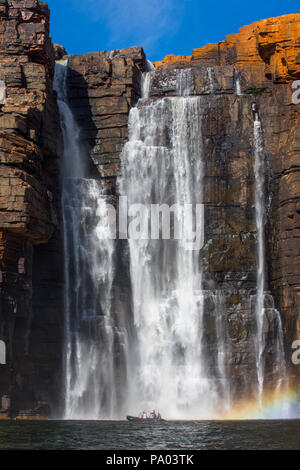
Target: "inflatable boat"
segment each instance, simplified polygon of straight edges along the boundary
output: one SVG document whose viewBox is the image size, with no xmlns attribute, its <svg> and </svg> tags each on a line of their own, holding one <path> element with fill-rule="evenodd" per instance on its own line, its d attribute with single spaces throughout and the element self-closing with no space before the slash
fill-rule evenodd
<svg viewBox="0 0 300 470">
<path fill-rule="evenodd" d="M 161 418 L 141 418 L 133 416 L 128 416 L 126 417 L 128 421 L 137 422 L 164 422 L 165 420 Z"/>
</svg>

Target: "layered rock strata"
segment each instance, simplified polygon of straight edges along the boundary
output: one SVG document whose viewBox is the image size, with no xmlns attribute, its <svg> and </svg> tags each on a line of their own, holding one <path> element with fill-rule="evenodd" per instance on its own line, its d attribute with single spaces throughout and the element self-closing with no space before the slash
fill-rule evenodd
<svg viewBox="0 0 300 470">
<path fill-rule="evenodd" d="M 108 189 L 114 192 L 116 177 L 119 172 L 120 164 L 119 155 L 127 136 L 127 125 L 129 110 L 137 101 L 140 96 L 140 89 L 141 73 L 146 69 L 146 59 L 142 47 L 132 47 L 127 49 L 90 53 L 77 56 L 68 56 L 68 99 L 74 115 L 81 129 L 81 137 L 94 165 L 106 183 Z"/>
<path fill-rule="evenodd" d="M 299 107 L 292 99 L 292 83 L 300 77 L 299 60 L 299 13 L 261 21 L 242 28 L 238 34 L 229 36 L 222 42 L 194 50 L 192 56 L 168 56 L 160 62 L 155 62 L 156 70 L 152 75 L 150 99 L 176 95 L 177 69 L 191 68 L 190 76 L 194 95 L 203 96 L 203 134 L 206 159 L 205 166 L 206 242 L 203 252 L 203 259 L 206 266 L 205 283 L 208 290 L 223 290 L 226 316 L 228 347 L 226 367 L 229 376 L 233 377 L 233 388 L 247 391 L 256 381 L 254 342 L 255 328 L 254 310 L 256 286 L 256 232 L 254 206 L 254 179 L 253 104 L 258 111 L 262 122 L 265 160 L 266 198 L 267 225 L 265 230 L 269 296 L 266 300 L 267 315 L 264 336 L 271 341 L 277 321 L 271 313 L 274 306 L 281 312 L 287 361 L 291 376 L 297 381 L 298 369 L 290 361 L 292 341 L 299 336 L 299 240 L 297 234 L 299 222 L 298 212 L 299 188 L 297 181 L 299 153 L 298 147 Z M 114 180 L 119 171 L 119 154 L 127 135 L 127 118 L 129 109 L 139 97 L 140 83 L 139 73 L 145 69 L 145 59 L 142 50 L 132 48 L 127 50 L 95 53 L 69 57 L 69 98 L 74 113 L 82 128 L 83 136 L 89 146 L 92 159 L 111 191 L 114 192 Z M 207 301 L 207 342 L 213 353 L 213 305 Z M 276 372 L 272 368 L 272 348 L 265 350 L 267 375 L 270 385 Z"/>
<path fill-rule="evenodd" d="M 0 5 L 1 28 L 0 33 L 0 78 L 1 94 L 0 117 L 0 276 L 1 303 L 0 308 L 0 338 L 5 341 L 7 350 L 7 363 L 0 368 L 0 395 L 9 397 L 6 407 L 12 416 L 22 409 L 35 407 L 38 400 L 49 401 L 58 406 L 57 388 L 60 389 L 62 308 L 61 301 L 61 247 L 59 235 L 59 162 L 60 130 L 55 93 L 51 92 L 54 67 L 54 52 L 49 35 L 49 11 L 46 4 L 37 0 L 15 1 L 1 0 Z"/>
<path fill-rule="evenodd" d="M 268 267 L 269 288 L 274 296 L 276 308 L 280 311 L 283 323 L 287 364 L 292 380 L 299 381 L 299 369 L 291 362 L 292 344 L 299 336 L 300 300 L 299 268 L 300 264 L 299 209 L 300 188 L 299 183 L 299 106 L 295 92 L 300 75 L 300 13 L 259 21 L 241 28 L 238 33 L 229 36 L 223 41 L 193 50 L 192 56 L 178 56 L 170 55 L 155 63 L 157 70 L 166 76 L 177 68 L 193 68 L 196 94 L 206 94 L 212 91 L 217 95 L 228 94 L 223 100 L 222 111 L 218 112 L 214 105 L 206 126 L 210 127 L 207 138 L 212 141 L 215 134 L 220 139 L 219 148 L 213 142 L 209 160 L 219 153 L 219 161 L 209 162 L 206 177 L 210 179 L 209 186 L 215 188 L 213 192 L 219 206 L 225 205 L 230 214 L 226 224 L 226 231 L 235 225 L 234 213 L 246 204 L 245 221 L 239 216 L 235 219 L 238 225 L 234 228 L 234 240 L 229 246 L 223 234 L 220 247 L 214 253 L 208 269 L 230 277 L 229 272 L 234 272 L 243 266 L 247 272 L 254 262 L 255 246 L 247 246 L 255 233 L 255 227 L 245 228 L 255 220 L 251 215 L 253 188 L 253 153 L 248 146 L 251 140 L 251 102 L 255 102 L 261 118 L 264 137 L 267 224 L 265 232 L 267 241 L 266 252 Z M 212 217 L 219 226 L 222 217 Z M 217 238 L 213 236 L 212 243 L 216 243 Z M 204 69 L 209 70 L 210 80 Z M 237 206 L 232 212 L 231 205 Z M 228 266 L 223 264 L 227 258 Z M 233 141 L 225 145 L 228 139 Z M 245 321 L 236 322 L 242 325 Z"/>
</svg>

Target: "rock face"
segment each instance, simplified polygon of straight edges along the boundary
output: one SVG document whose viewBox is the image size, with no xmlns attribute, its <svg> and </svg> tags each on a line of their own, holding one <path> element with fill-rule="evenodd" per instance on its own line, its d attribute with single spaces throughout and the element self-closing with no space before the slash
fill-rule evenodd
<svg viewBox="0 0 300 470">
<path fill-rule="evenodd" d="M 291 344 L 299 335 L 299 245 L 297 234 L 299 227 L 298 201 L 300 192 L 297 176 L 299 168 L 298 132 L 299 128 L 299 105 L 292 102 L 292 82 L 300 77 L 299 56 L 300 15 L 296 14 L 263 20 L 242 28 L 238 34 L 228 36 L 225 41 L 194 50 L 192 56 L 168 56 L 162 61 L 155 64 L 156 70 L 152 77 L 150 99 L 176 95 L 176 69 L 189 68 L 195 96 L 201 96 L 204 110 L 203 139 L 205 163 L 206 242 L 202 253 L 205 266 L 204 287 L 209 291 L 222 291 L 228 343 L 226 370 L 232 378 L 232 388 L 249 394 L 256 383 L 255 356 L 253 337 L 255 333 L 256 250 L 257 242 L 254 205 L 254 180 L 253 103 L 260 114 L 264 136 L 267 224 L 265 228 L 268 287 L 271 295 L 264 301 L 268 313 L 263 335 L 271 341 L 276 323 L 272 315 L 273 299 L 282 316 L 287 364 L 292 380 L 298 381 L 298 370 L 291 362 Z M 69 100 L 89 147 L 93 162 L 113 194 L 115 190 L 114 180 L 119 171 L 119 153 L 126 138 L 128 111 L 140 95 L 140 71 L 145 70 L 145 58 L 141 49 L 131 48 L 123 51 L 103 52 L 69 57 Z M 214 305 L 207 295 L 206 308 L 206 332 L 208 348 L 213 356 Z M 265 351 L 267 380 L 271 387 L 275 371 L 272 367 L 272 346 Z"/>
<path fill-rule="evenodd" d="M 259 109 L 264 107 L 263 97 L 271 96 L 275 87 L 280 87 L 283 101 L 286 85 L 265 84 L 269 90 L 260 96 L 255 96 L 251 86 L 248 90 L 246 77 L 231 66 L 201 66 L 189 67 L 186 74 L 193 94 L 201 97 L 202 135 L 204 162 L 205 242 L 201 254 L 204 270 L 203 287 L 205 291 L 205 302 L 204 315 L 206 352 L 210 369 L 214 376 L 218 376 L 218 364 L 216 350 L 216 317 L 221 314 L 224 322 L 225 362 L 226 376 L 230 378 L 230 393 L 233 398 L 254 396 L 257 390 L 255 343 L 256 326 L 255 313 L 255 303 L 257 264 L 257 229 L 255 221 L 254 195 L 255 191 L 254 168 L 254 150 L 253 105 Z M 264 334 L 268 347 L 265 352 L 267 382 L 269 386 L 273 383 L 276 372 L 274 368 L 276 350 L 272 337 L 276 328 L 272 295 L 267 295 L 265 301 L 267 311 Z M 153 74 L 150 101 L 162 96 L 174 96 L 178 87 L 179 70 L 159 68 Z M 265 176 L 267 180 L 266 191 L 266 206 L 273 202 L 276 213 L 275 202 L 271 199 L 270 164 L 268 160 L 267 138 L 264 139 L 266 160 Z M 287 350 L 290 346 L 292 327 L 286 334 Z M 279 308 L 278 292 L 272 289 L 272 293 L 276 295 L 276 307 Z M 239 91 L 238 82 L 243 83 L 243 89 Z M 272 229 L 278 235 L 275 223 Z M 294 321 L 299 313 L 294 312 Z"/>
<path fill-rule="evenodd" d="M 228 349 L 226 357 L 226 373 L 232 377 L 232 389 L 251 394 L 251 384 L 256 382 L 255 357 L 251 335 L 254 330 L 253 296 L 256 289 L 256 251 L 257 235 L 254 210 L 253 102 L 259 113 L 263 131 L 265 163 L 267 223 L 265 229 L 269 295 L 265 305 L 271 309 L 273 297 L 282 319 L 287 363 L 292 381 L 299 384 L 299 370 L 290 362 L 292 341 L 300 338 L 300 184 L 299 180 L 300 152 L 299 106 L 292 98 L 292 82 L 300 79 L 300 13 L 260 21 L 242 28 L 238 34 L 229 36 L 223 41 L 194 50 L 191 56 L 168 56 L 156 64 L 149 100 L 176 95 L 176 69 L 189 68 L 193 93 L 202 97 L 205 201 L 205 242 L 202 252 L 204 267 L 204 288 L 208 291 L 222 291 Z M 52 46 L 49 34 L 49 13 L 47 5 L 37 0 L 0 0 L 0 291 L 0 339 L 5 341 L 7 348 L 7 365 L 0 365 L 0 396 L 2 400 L 1 416 L 31 416 L 41 403 L 56 416 L 60 410 L 63 343 L 62 263 L 59 168 L 61 137 L 55 93 L 52 89 L 54 60 L 66 56 L 63 46 Z M 120 152 L 128 134 L 128 113 L 141 95 L 141 72 L 146 70 L 146 58 L 140 46 L 127 49 L 68 56 L 68 99 L 85 141 L 92 174 L 102 179 L 111 195 L 116 196 L 116 178 L 120 172 Z M 128 259 L 125 245 L 120 244 L 117 283 L 120 287 L 114 300 L 114 309 L 130 313 Z M 215 304 L 208 294 L 205 301 L 205 333 L 209 352 L 214 356 L 213 336 Z M 272 351 L 266 350 L 268 381 L 272 384 L 274 371 L 271 363 Z M 273 337 L 274 323 L 271 316 L 264 329 L 266 336 Z"/>
<path fill-rule="evenodd" d="M 109 188 L 114 191 L 115 181 L 120 165 L 119 155 L 127 136 L 127 125 L 129 110 L 137 101 L 140 96 L 140 86 L 141 74 L 146 68 L 146 58 L 141 47 L 132 47 L 127 49 L 92 53 L 76 56 L 68 56 L 68 65 L 69 69 L 68 82 L 69 93 L 68 98 L 74 115 L 80 126 L 83 140 L 89 150 L 92 161 Z"/>
<path fill-rule="evenodd" d="M 192 68 L 196 94 L 204 95 L 212 93 L 216 96 L 210 101 L 206 123 L 208 161 L 206 171 L 207 192 L 205 190 L 210 229 L 207 235 L 212 241 L 208 249 L 208 269 L 214 280 L 222 278 L 222 282 L 236 289 L 245 285 L 255 278 L 255 230 L 253 212 L 253 156 L 251 103 L 255 102 L 262 122 L 267 183 L 266 192 L 267 224 L 265 234 L 267 240 L 266 253 L 268 264 L 269 287 L 275 299 L 275 305 L 282 315 L 286 356 L 291 378 L 299 383 L 299 370 L 291 362 L 291 346 L 293 341 L 299 337 L 299 322 L 300 316 L 299 285 L 300 248 L 299 235 L 299 200 L 300 196 L 299 173 L 299 105 L 292 97 L 294 82 L 300 78 L 299 38 L 300 34 L 300 13 L 260 21 L 241 28 L 238 34 L 227 36 L 225 41 L 193 50 L 192 56 L 167 56 L 161 61 L 155 63 L 158 72 L 167 76 L 176 68 Z M 241 310 L 238 296 L 234 295 L 229 302 L 231 311 L 236 303 L 240 310 L 227 317 L 233 327 L 233 341 L 236 354 L 233 360 L 238 370 L 243 362 L 250 364 L 243 354 L 242 339 L 247 330 L 246 325 L 252 315 L 247 318 L 245 305 Z M 172 93 L 172 90 L 155 89 L 153 94 Z"/>
<path fill-rule="evenodd" d="M 61 276 L 61 249 L 59 235 L 59 178 L 58 149 L 60 145 L 60 129 L 55 95 L 52 91 L 52 82 L 54 67 L 54 52 L 49 35 L 49 11 L 46 4 L 36 0 L 18 1 L 0 1 L 1 28 L 0 33 L 0 74 L 2 97 L 0 109 L 0 276 L 1 301 L 0 308 L 0 338 L 5 341 L 7 350 L 7 363 L 0 369 L 0 396 L 8 396 L 10 400 L 9 412 L 14 415 L 20 409 L 33 408 L 40 398 L 58 404 L 57 388 L 60 382 L 62 309 L 60 288 Z"/>
</svg>

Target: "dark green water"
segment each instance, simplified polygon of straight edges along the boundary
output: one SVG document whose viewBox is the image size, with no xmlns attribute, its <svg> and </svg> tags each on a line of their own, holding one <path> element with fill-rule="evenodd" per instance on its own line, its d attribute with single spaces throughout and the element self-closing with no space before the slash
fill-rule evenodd
<svg viewBox="0 0 300 470">
<path fill-rule="evenodd" d="M 0 421 L 0 449 L 97 449 L 130 450 L 147 449 L 151 450 L 202 449 L 291 449 L 300 450 L 300 420 L 292 420 L 228 421 L 177 422 L 154 423 L 132 423 L 124 421 L 27 421 Z"/>
</svg>

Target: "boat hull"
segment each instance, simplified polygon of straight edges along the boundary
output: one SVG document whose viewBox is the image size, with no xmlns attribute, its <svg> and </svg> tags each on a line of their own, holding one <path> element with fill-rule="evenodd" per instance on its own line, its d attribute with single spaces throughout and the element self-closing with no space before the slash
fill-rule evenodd
<svg viewBox="0 0 300 470">
<path fill-rule="evenodd" d="M 154 418 L 141 418 L 133 416 L 128 416 L 126 417 L 128 421 L 137 422 L 153 422 L 157 423 L 158 422 L 162 422 L 166 420 Z"/>
</svg>

